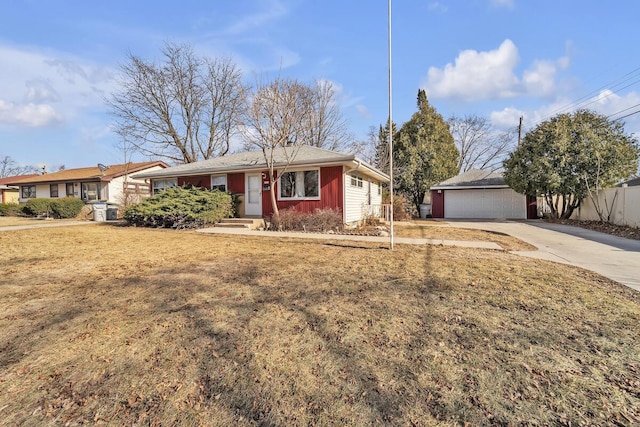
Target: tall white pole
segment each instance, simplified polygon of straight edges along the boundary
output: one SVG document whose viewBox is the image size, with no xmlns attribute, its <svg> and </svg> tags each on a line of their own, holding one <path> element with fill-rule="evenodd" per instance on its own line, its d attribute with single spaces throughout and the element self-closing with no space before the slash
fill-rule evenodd
<svg viewBox="0 0 640 427">
<path fill-rule="evenodd" d="M 388 121 L 389 130 L 388 135 L 389 153 L 390 199 L 390 203 L 391 207 L 390 212 L 390 250 L 394 250 L 394 199 L 393 176 L 393 141 L 392 98 L 392 46 L 391 29 L 392 15 L 391 0 L 388 0 L 388 110 Z"/>
</svg>

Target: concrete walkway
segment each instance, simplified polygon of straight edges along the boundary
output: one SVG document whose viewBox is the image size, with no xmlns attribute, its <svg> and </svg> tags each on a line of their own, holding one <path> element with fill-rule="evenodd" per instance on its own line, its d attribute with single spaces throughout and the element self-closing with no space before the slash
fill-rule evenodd
<svg viewBox="0 0 640 427">
<path fill-rule="evenodd" d="M 0 232 L 5 231 L 12 231 L 30 229 L 59 227 L 70 226 L 84 225 L 97 224 L 101 222 L 87 221 L 76 221 L 56 220 L 52 220 L 48 221 L 44 220 L 43 221 L 36 223 L 34 219 L 34 223 L 30 224 L 19 225 L 11 226 L 6 226 L 0 227 Z"/>
<path fill-rule="evenodd" d="M 287 232 L 265 231 L 250 230 L 241 228 L 213 228 L 197 229 L 197 231 L 202 233 L 236 235 L 245 235 L 254 237 L 291 238 L 330 240 L 334 241 L 338 240 L 353 241 L 372 242 L 384 244 L 389 244 L 389 237 L 350 235 L 315 233 Z M 476 241 L 459 241 L 436 239 L 410 238 L 394 237 L 394 243 L 403 244 L 407 244 L 422 245 L 426 244 L 452 246 L 471 248 L 490 249 L 502 250 L 501 246 L 494 242 Z"/>
<path fill-rule="evenodd" d="M 540 220 L 524 221 L 455 221 L 447 220 L 452 227 L 479 229 L 505 233 L 538 247 L 538 251 L 521 251 L 512 253 L 533 258 L 548 260 L 580 267 L 593 271 L 618 282 L 640 291 L 640 241 L 623 238 L 581 228 L 558 224 L 548 223 Z"/>
</svg>

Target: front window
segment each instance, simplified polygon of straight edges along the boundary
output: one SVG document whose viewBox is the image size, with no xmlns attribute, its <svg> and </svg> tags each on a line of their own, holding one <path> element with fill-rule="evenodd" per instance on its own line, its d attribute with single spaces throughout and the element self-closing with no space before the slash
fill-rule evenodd
<svg viewBox="0 0 640 427">
<path fill-rule="evenodd" d="M 177 186 L 177 179 L 172 179 L 153 180 L 153 195 L 156 195 L 168 188 Z"/>
<path fill-rule="evenodd" d="M 21 198 L 26 199 L 32 198 L 36 198 L 36 186 L 34 185 L 30 185 L 26 186 L 21 186 Z"/>
<path fill-rule="evenodd" d="M 212 176 L 211 179 L 211 190 L 216 189 L 220 191 L 226 191 L 227 183 L 227 179 L 226 175 L 223 175 L 219 176 Z"/>
<path fill-rule="evenodd" d="M 71 197 L 74 196 L 74 184 L 72 183 L 66 183 L 66 195 L 67 197 Z"/>
<path fill-rule="evenodd" d="M 304 171 L 286 172 L 281 175 L 279 181 L 279 199 L 285 199 L 319 198 L 320 189 L 319 170 L 308 170 Z"/>
<path fill-rule="evenodd" d="M 57 198 L 58 196 L 58 184 L 50 184 L 50 198 Z"/>
<path fill-rule="evenodd" d="M 100 198 L 100 183 L 90 182 L 88 183 L 82 183 L 82 199 L 85 201 L 98 201 Z"/>
<path fill-rule="evenodd" d="M 360 176 L 352 175 L 351 178 L 351 186 L 356 187 L 362 188 L 363 186 L 363 178 Z"/>
</svg>

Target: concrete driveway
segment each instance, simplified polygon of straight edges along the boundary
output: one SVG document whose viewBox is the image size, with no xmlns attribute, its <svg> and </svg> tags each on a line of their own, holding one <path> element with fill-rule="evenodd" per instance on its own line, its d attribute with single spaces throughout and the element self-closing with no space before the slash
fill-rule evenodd
<svg viewBox="0 0 640 427">
<path fill-rule="evenodd" d="M 593 271 L 618 282 L 640 291 L 640 241 L 622 238 L 581 228 L 558 224 L 553 224 L 538 220 L 524 221 L 468 221 L 464 220 L 456 221 L 446 220 L 456 227 L 480 229 L 504 233 L 520 239 L 537 247 L 538 251 L 527 251 L 513 252 L 519 255 L 548 260 L 580 267 Z"/>
</svg>

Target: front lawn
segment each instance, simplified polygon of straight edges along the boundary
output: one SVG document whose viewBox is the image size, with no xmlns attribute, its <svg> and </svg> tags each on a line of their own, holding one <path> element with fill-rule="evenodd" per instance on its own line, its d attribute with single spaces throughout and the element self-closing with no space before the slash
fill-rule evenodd
<svg viewBox="0 0 640 427">
<path fill-rule="evenodd" d="M 102 226 L 68 227 L 0 232 L 0 425 L 160 425 L 165 426 L 296 425 L 631 425 L 640 423 L 640 306 L 639 294 L 592 273 L 562 265 L 515 256 L 505 252 L 433 246 L 397 246 L 392 253 L 381 245 L 353 242 L 259 238 Z"/>
</svg>

